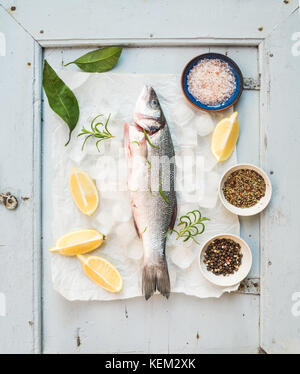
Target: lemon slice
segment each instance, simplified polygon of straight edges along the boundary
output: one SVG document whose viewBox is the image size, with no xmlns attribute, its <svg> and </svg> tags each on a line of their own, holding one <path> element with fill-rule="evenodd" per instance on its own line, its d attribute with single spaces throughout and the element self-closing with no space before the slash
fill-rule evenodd
<svg viewBox="0 0 300 374">
<path fill-rule="evenodd" d="M 81 255 L 77 255 L 77 258 L 81 261 L 83 269 L 85 273 L 90 279 L 103 288 L 107 291 L 114 293 L 117 293 L 121 291 L 123 286 L 123 281 L 121 276 L 117 269 L 108 261 L 102 257 L 94 256 L 86 257 Z"/>
<path fill-rule="evenodd" d="M 96 210 L 98 206 L 99 202 L 99 198 L 97 189 L 94 182 L 88 174 L 81 170 L 77 169 L 73 167 L 70 177 L 70 187 L 73 199 L 75 203 L 81 212 L 87 216 L 91 216 Z"/>
<path fill-rule="evenodd" d="M 106 237 L 98 231 L 93 229 L 83 229 L 85 230 L 74 231 L 67 234 L 57 240 L 55 247 L 51 248 L 49 251 L 59 253 L 65 256 L 73 256 L 90 252 L 101 246 Z"/>
<path fill-rule="evenodd" d="M 228 159 L 231 155 L 235 147 L 239 134 L 239 129 L 240 125 L 237 117 L 239 112 L 234 112 L 230 117 L 222 119 L 216 126 L 214 130 L 212 135 L 211 146 L 211 151 L 217 161 L 224 161 Z"/>
</svg>

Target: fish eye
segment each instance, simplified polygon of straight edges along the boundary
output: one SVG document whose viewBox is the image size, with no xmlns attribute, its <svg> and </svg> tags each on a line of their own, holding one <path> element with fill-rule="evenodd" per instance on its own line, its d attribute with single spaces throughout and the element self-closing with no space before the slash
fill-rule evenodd
<svg viewBox="0 0 300 374">
<path fill-rule="evenodd" d="M 156 99 L 152 99 L 150 104 L 152 108 L 157 108 L 158 106 L 158 101 Z"/>
</svg>

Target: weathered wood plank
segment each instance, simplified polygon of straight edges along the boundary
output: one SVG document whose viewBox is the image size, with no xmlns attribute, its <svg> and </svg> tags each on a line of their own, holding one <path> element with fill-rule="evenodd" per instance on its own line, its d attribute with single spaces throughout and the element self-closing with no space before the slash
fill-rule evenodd
<svg viewBox="0 0 300 374">
<path fill-rule="evenodd" d="M 299 160 L 300 156 L 299 146 L 300 138 L 300 129 L 299 125 L 300 115 L 299 99 L 300 95 L 300 57 L 295 52 L 300 50 L 292 39 L 293 34 L 299 31 L 300 18 L 298 10 L 268 37 L 260 47 L 262 66 L 262 89 L 261 103 L 262 107 L 261 124 L 261 161 L 263 167 L 270 175 L 273 186 L 273 196 L 270 205 L 261 219 L 261 241 L 262 255 L 261 272 L 262 276 L 261 299 L 261 343 L 264 350 L 269 353 L 300 353 L 300 342 L 299 315 L 295 314 L 297 300 L 296 293 L 300 291 L 300 278 L 299 274 L 300 254 L 299 248 L 300 232 L 298 225 L 300 218 L 299 202 L 300 176 Z"/>
<path fill-rule="evenodd" d="M 240 124 L 240 134 L 237 146 L 237 155 L 239 163 L 248 163 L 256 165 L 259 165 L 259 91 L 247 91 L 249 90 L 243 92 L 238 104 L 235 109 L 238 111 Z M 260 258 L 260 238 L 259 217 L 254 216 L 250 217 L 239 217 L 241 228 L 241 236 L 249 245 L 251 249 L 253 257 L 253 262 L 249 277 L 254 278 L 259 278 L 260 274 L 259 268 Z"/>
<path fill-rule="evenodd" d="M 35 143 L 38 138 L 33 125 L 35 116 L 39 116 L 38 101 L 40 89 L 34 83 L 36 60 L 40 48 L 30 35 L 25 32 L 0 6 L 0 31 L 4 33 L 6 41 L 6 55 L 0 57 L 1 81 L 0 87 L 1 119 L 2 136 L 0 138 L 1 177 L 0 186 L 1 193 L 9 191 L 18 197 L 19 207 L 14 211 L 9 211 L 0 205 L 0 290 L 6 297 L 6 317 L 0 317 L 0 329 L 1 333 L 0 346 L 0 353 L 30 353 L 39 350 L 39 309 L 36 297 L 36 291 L 39 287 L 36 270 L 37 259 L 36 252 L 39 239 L 36 235 L 40 221 L 35 212 L 39 210 L 39 189 L 34 187 L 35 183 Z M 36 158 L 41 158 L 37 153 Z"/>
<path fill-rule="evenodd" d="M 168 301 L 159 296 L 155 296 L 147 303 L 141 298 L 130 299 L 126 301 L 100 302 L 68 302 L 49 288 L 45 304 L 44 352 L 51 353 L 181 353 L 256 353 L 258 349 L 259 323 L 259 316 L 257 312 L 259 305 L 259 296 L 251 295 L 225 295 L 220 299 L 199 299 L 178 294 L 172 295 Z"/>
<path fill-rule="evenodd" d="M 167 47 L 163 46 L 149 47 L 144 47 L 138 44 L 136 47 L 124 48 L 120 59 L 117 65 L 114 69 L 114 72 L 123 72 L 130 71 L 134 73 L 153 73 L 157 72 L 166 74 L 170 73 L 181 74 L 184 67 L 189 60 L 198 55 L 212 51 L 226 54 L 237 62 L 241 66 L 243 75 L 246 79 L 259 82 L 257 56 L 257 47 L 233 46 L 225 47 L 210 47 L 199 44 L 198 46 L 177 46 Z M 47 58 L 55 64 L 57 68 L 63 68 L 64 64 L 77 58 L 87 52 L 96 49 L 92 47 L 86 48 L 47 48 Z M 69 65 L 67 70 L 80 71 L 76 65 Z M 254 85 L 246 82 L 248 86 Z M 253 87 L 257 89 L 260 87 Z"/>
<path fill-rule="evenodd" d="M 216 0 L 207 2 L 190 0 L 186 0 L 183 4 L 182 0 L 143 0 L 133 0 L 129 2 L 125 0 L 77 0 L 75 5 L 73 1 L 51 0 L 51 7 L 38 0 L 0 0 L 3 5 L 23 26 L 32 36 L 42 44 L 46 43 L 59 44 L 63 39 L 65 45 L 73 40 L 78 44 L 85 40 L 92 42 L 98 39 L 118 39 L 141 38 L 151 39 L 172 38 L 192 38 L 223 39 L 230 38 L 238 40 L 243 44 L 243 39 L 263 39 L 298 6 L 297 0 L 290 0 L 288 4 L 282 1 L 264 0 L 264 7 L 260 0 L 255 0 L 244 2 L 237 0 L 226 1 Z M 16 7 L 15 11 L 10 11 L 12 6 Z"/>
</svg>

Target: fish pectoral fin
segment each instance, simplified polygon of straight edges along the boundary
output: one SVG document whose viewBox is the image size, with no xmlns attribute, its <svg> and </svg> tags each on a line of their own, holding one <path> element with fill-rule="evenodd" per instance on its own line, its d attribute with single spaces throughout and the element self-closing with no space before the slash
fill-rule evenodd
<svg viewBox="0 0 300 374">
<path fill-rule="evenodd" d="M 170 282 L 168 269 L 166 260 L 162 259 L 161 263 L 155 264 L 145 264 L 143 269 L 142 280 L 142 289 L 146 300 L 148 300 L 154 293 L 157 289 L 164 297 L 168 298 L 170 294 Z"/>
</svg>

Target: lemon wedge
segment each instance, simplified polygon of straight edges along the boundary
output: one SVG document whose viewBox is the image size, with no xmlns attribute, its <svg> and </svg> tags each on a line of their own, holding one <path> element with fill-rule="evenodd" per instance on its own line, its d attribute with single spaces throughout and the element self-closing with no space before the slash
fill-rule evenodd
<svg viewBox="0 0 300 374">
<path fill-rule="evenodd" d="M 90 252 L 101 246 L 101 245 L 105 239 L 104 235 L 98 231 L 93 229 L 83 229 L 85 230 L 74 231 L 67 234 L 58 239 L 56 243 L 55 247 L 51 248 L 50 251 L 58 253 L 65 256 L 73 256 Z"/>
<path fill-rule="evenodd" d="M 102 257 L 94 256 L 90 256 L 88 257 L 80 255 L 77 255 L 77 258 L 81 261 L 83 269 L 86 275 L 93 281 L 107 291 L 114 293 L 117 293 L 121 291 L 123 286 L 123 281 L 121 276 L 117 269 L 108 261 Z"/>
<path fill-rule="evenodd" d="M 81 212 L 87 216 L 91 216 L 96 210 L 98 206 L 99 202 L 99 197 L 97 189 L 95 184 L 89 175 L 83 171 L 73 167 L 70 177 L 70 187 L 73 199 L 75 203 Z"/>
<path fill-rule="evenodd" d="M 239 134 L 239 129 L 240 127 L 238 119 L 238 112 L 234 112 L 230 117 L 222 119 L 216 126 L 213 132 L 211 142 L 211 151 L 217 161 L 224 161 L 228 159 L 231 155 L 235 147 Z"/>
</svg>

